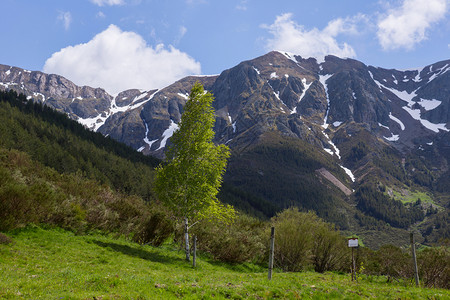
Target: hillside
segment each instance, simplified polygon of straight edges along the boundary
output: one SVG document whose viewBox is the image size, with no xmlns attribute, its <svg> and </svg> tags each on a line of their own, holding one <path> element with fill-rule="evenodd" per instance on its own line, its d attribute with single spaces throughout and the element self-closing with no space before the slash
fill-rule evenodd
<svg viewBox="0 0 450 300">
<path fill-rule="evenodd" d="M 81 125 L 48 107 L 28 100 L 12 91 L 7 93 L 0 92 L 0 232 L 19 228 L 31 223 L 42 223 L 54 225 L 81 233 L 97 230 L 123 235 L 138 242 L 158 244 L 174 231 L 173 226 L 164 209 L 157 205 L 153 196 L 152 181 L 157 160 L 151 157 L 147 157 L 122 144 L 86 129 Z"/>
<path fill-rule="evenodd" d="M 6 149 L 16 149 L 26 153 L 35 161 L 52 168 L 60 173 L 69 174 L 79 173 L 88 178 L 96 181 L 100 184 L 106 184 L 115 189 L 130 195 L 135 194 L 148 199 L 152 199 L 151 182 L 154 173 L 153 168 L 159 163 L 158 159 L 138 153 L 129 147 L 97 133 L 86 130 L 81 124 L 69 119 L 65 115 L 39 103 L 26 100 L 23 95 L 17 95 L 14 91 L 0 93 L 0 147 Z"/>
<path fill-rule="evenodd" d="M 10 299 L 34 298 L 107 299 L 177 299 L 181 297 L 185 299 L 225 298 L 240 299 L 300 298 L 308 299 L 343 298 L 357 299 L 364 298 L 390 299 L 394 298 L 411 299 L 445 299 L 450 297 L 450 292 L 444 289 L 416 288 L 409 282 L 386 282 L 386 277 L 361 275 L 357 282 L 352 282 L 349 274 L 304 272 L 300 273 L 283 273 L 275 270 L 272 281 L 267 280 L 267 271 L 265 267 L 251 264 L 230 265 L 213 261 L 206 256 L 200 255 L 195 269 L 183 259 L 183 253 L 168 245 L 158 248 L 137 245 L 121 239 L 117 240 L 103 235 L 80 236 L 58 229 L 42 229 L 38 227 L 28 227 L 10 234 L 13 244 L 0 244 L 0 297 Z"/>
</svg>

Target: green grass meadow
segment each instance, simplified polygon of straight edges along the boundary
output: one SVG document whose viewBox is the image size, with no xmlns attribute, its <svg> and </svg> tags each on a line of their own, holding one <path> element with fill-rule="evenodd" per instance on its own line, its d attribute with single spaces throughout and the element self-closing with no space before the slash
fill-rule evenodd
<svg viewBox="0 0 450 300">
<path fill-rule="evenodd" d="M 191 264 L 184 260 L 184 253 L 171 245 L 165 245 L 159 248 L 138 245 L 123 239 L 99 234 L 79 235 L 60 229 L 55 229 L 29 226 L 6 234 L 14 241 L 9 244 L 0 244 L 0 299 L 7 299 L 211 299 L 360 299 L 373 298 L 396 299 L 450 299 L 450 291 L 439 289 L 417 288 L 410 282 L 401 282 L 387 283 L 385 277 L 380 277 L 360 275 L 358 282 L 352 282 L 349 274 L 303 272 L 297 273 L 274 272 L 272 281 L 267 280 L 267 271 L 265 267 L 249 264 L 231 265 L 217 262 L 203 255 L 198 256 L 197 268 L 193 269 Z"/>
</svg>

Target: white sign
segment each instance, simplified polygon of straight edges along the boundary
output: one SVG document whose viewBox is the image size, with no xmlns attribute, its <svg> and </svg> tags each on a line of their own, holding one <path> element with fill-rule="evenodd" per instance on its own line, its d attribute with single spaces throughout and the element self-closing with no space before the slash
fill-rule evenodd
<svg viewBox="0 0 450 300">
<path fill-rule="evenodd" d="M 356 238 L 352 238 L 348 239 L 348 247 L 358 247 L 358 239 Z"/>
</svg>

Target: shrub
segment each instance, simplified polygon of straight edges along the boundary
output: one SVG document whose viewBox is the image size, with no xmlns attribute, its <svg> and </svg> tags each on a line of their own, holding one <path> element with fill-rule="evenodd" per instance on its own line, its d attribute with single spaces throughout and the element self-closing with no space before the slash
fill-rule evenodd
<svg viewBox="0 0 450 300">
<path fill-rule="evenodd" d="M 431 248 L 427 248 L 419 252 L 417 259 L 418 261 L 419 277 L 423 284 L 428 287 L 443 288 L 450 289 L 450 248 L 443 246 L 441 247 Z"/>
<path fill-rule="evenodd" d="M 366 274 L 379 275 L 386 275 L 389 283 L 394 278 L 412 278 L 413 276 L 412 258 L 409 254 L 400 248 L 392 245 L 383 245 L 378 251 L 369 251 L 371 250 L 364 251 L 366 255 L 361 260 L 364 264 Z"/>
<path fill-rule="evenodd" d="M 194 225 L 191 230 L 192 235 L 196 235 L 198 239 L 198 249 L 211 254 L 216 259 L 227 262 L 236 263 L 251 261 L 256 262 L 262 259 L 264 254 L 265 246 L 262 240 L 263 224 L 260 220 L 238 213 L 233 223 L 228 225 L 218 222 L 211 222 L 207 221 Z"/>
<path fill-rule="evenodd" d="M 328 224 L 324 223 L 317 227 L 313 239 L 313 244 L 312 253 L 314 270 L 321 273 L 333 270 L 346 270 L 346 263 L 348 255 L 346 243 L 344 238 Z"/>
<path fill-rule="evenodd" d="M 275 228 L 275 265 L 286 271 L 298 271 L 308 269 L 313 269 L 318 272 L 323 272 L 331 270 L 342 270 L 345 266 L 346 259 L 345 240 L 331 225 L 325 222 L 312 212 L 305 213 L 299 212 L 297 208 L 290 208 L 276 215 L 272 220 L 272 224 Z"/>
<path fill-rule="evenodd" d="M 142 220 L 142 223 L 138 226 L 136 235 L 133 238 L 133 240 L 141 244 L 150 244 L 157 247 L 163 244 L 163 242 L 169 238 L 173 234 L 175 230 L 175 225 L 174 221 L 170 217 L 169 213 L 164 209 L 160 206 L 154 205 L 145 220 Z"/>
</svg>

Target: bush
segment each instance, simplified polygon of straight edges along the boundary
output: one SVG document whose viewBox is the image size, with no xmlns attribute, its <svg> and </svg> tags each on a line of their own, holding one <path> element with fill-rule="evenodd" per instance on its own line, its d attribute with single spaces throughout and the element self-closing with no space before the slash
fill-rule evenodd
<svg viewBox="0 0 450 300">
<path fill-rule="evenodd" d="M 348 259 L 346 254 L 345 239 L 329 224 L 325 222 L 312 212 L 305 213 L 299 212 L 297 208 L 290 208 L 276 215 L 272 220 L 272 224 L 275 228 L 275 265 L 286 271 L 298 271 L 302 270 L 313 269 L 318 272 L 323 272 L 331 270 L 341 270 L 345 268 L 345 264 Z"/>
<path fill-rule="evenodd" d="M 363 256 L 359 260 L 364 264 L 365 268 L 364 273 L 370 275 L 386 275 L 389 283 L 392 279 L 405 278 L 413 278 L 413 274 L 412 259 L 409 253 L 396 246 L 390 245 L 383 245 L 379 250 L 375 251 L 366 249 L 363 252 Z"/>
<path fill-rule="evenodd" d="M 154 205 L 150 213 L 142 223 L 138 226 L 137 233 L 133 238 L 134 241 L 143 244 L 150 244 L 157 247 L 163 244 L 163 242 L 169 238 L 173 234 L 175 230 L 175 225 L 174 221 L 170 217 L 169 213 L 161 207 Z"/>
<path fill-rule="evenodd" d="M 166 238 L 173 233 L 173 225 L 169 219 L 168 214 L 153 204 L 148 204 L 140 196 L 127 195 L 114 191 L 108 186 L 85 178 L 81 172 L 70 174 L 61 174 L 33 160 L 25 153 L 14 150 L 0 149 L 0 230 L 11 230 L 32 223 L 45 223 L 57 226 L 80 233 L 85 233 L 91 230 L 100 230 L 127 236 L 143 242 L 158 245 Z"/>
<path fill-rule="evenodd" d="M 227 225 L 217 222 L 211 222 L 207 221 L 197 224 L 191 228 L 191 236 L 196 235 L 198 240 L 198 249 L 211 254 L 216 259 L 227 262 L 234 263 L 239 263 L 251 261 L 257 262 L 263 258 L 265 249 L 261 233 L 263 232 L 263 223 L 259 220 L 246 215 L 238 214 L 232 224 Z"/>
<path fill-rule="evenodd" d="M 314 270 L 321 273 L 333 270 L 345 270 L 347 266 L 346 265 L 348 255 L 346 243 L 344 238 L 328 224 L 324 223 L 320 226 L 316 227 L 316 231 L 313 238 L 313 246 L 312 253 Z"/>
<path fill-rule="evenodd" d="M 443 288 L 450 289 L 450 248 L 442 246 L 442 247 L 431 248 L 427 248 L 419 252 L 417 256 L 419 273 L 419 277 L 421 281 L 425 286 L 430 287 L 439 288 Z"/>
</svg>

